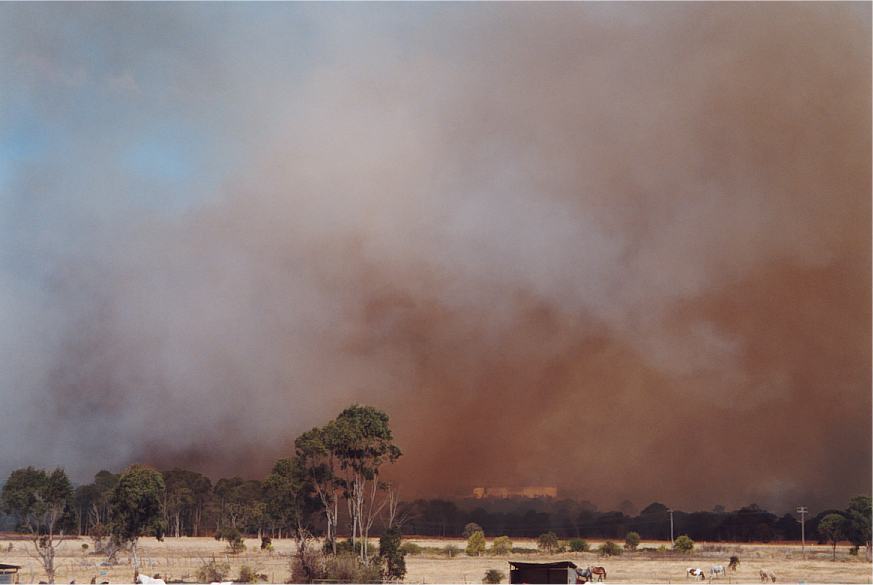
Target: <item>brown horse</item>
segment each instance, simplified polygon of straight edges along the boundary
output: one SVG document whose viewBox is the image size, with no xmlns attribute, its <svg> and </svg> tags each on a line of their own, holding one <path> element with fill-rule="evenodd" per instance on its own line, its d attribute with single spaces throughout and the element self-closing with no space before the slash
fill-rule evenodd
<svg viewBox="0 0 873 585">
<path fill-rule="evenodd" d="M 589 571 L 591 572 L 592 576 L 592 582 L 594 576 L 598 576 L 598 581 L 604 581 L 607 575 L 605 568 L 601 566 L 596 566 L 594 567 L 589 567 Z"/>
</svg>

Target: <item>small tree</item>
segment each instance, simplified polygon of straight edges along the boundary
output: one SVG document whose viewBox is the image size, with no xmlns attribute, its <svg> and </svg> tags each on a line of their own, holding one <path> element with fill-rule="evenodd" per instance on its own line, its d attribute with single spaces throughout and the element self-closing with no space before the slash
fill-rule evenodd
<svg viewBox="0 0 873 585">
<path fill-rule="evenodd" d="M 44 471 L 30 467 L 13 471 L 4 485 L 0 497 L 3 509 L 17 518 L 20 526 L 30 533 L 30 538 L 35 550 L 35 554 L 45 570 L 49 583 L 54 583 L 55 575 L 55 558 L 56 552 L 62 541 L 58 538 L 63 534 L 62 527 L 70 518 L 68 507 L 73 495 L 73 489 L 64 471 L 59 468 L 48 474 Z"/>
<path fill-rule="evenodd" d="M 500 536 L 495 538 L 492 544 L 491 550 L 493 554 L 498 555 L 506 555 L 511 553 L 513 544 L 511 540 L 508 536 Z"/>
<path fill-rule="evenodd" d="M 482 532 L 484 535 L 484 531 L 481 526 L 474 522 L 471 522 L 466 524 L 462 532 L 462 536 L 468 540 L 472 534 L 476 532 Z"/>
<path fill-rule="evenodd" d="M 537 545 L 540 550 L 548 554 L 552 554 L 559 548 L 560 544 L 557 535 L 552 531 L 541 534 L 537 539 Z"/>
<path fill-rule="evenodd" d="M 575 552 L 586 552 L 590 550 L 590 545 L 584 540 L 579 538 L 575 538 L 570 540 L 568 544 L 570 551 Z"/>
<path fill-rule="evenodd" d="M 607 541 L 599 547 L 598 551 L 601 556 L 618 556 L 622 554 L 622 549 L 619 545 L 611 541 Z"/>
<path fill-rule="evenodd" d="M 817 529 L 819 533 L 824 539 L 832 544 L 832 560 L 835 561 L 835 551 L 838 541 L 845 536 L 845 530 L 846 518 L 840 514 L 833 513 L 825 516 L 819 523 Z"/>
<path fill-rule="evenodd" d="M 130 547 L 135 574 L 138 569 L 137 543 L 140 536 L 153 535 L 162 541 L 165 528 L 162 506 L 165 487 L 162 475 L 157 471 L 147 466 L 133 465 L 124 471 L 119 478 L 110 498 L 111 519 L 110 530 L 114 542 L 120 546 L 125 545 Z"/>
<path fill-rule="evenodd" d="M 637 532 L 631 531 L 626 534 L 624 548 L 630 551 L 635 551 L 640 543 L 640 536 Z"/>
<path fill-rule="evenodd" d="M 673 549 L 680 552 L 687 553 L 693 550 L 694 546 L 694 542 L 691 538 L 686 535 L 681 535 L 676 538 L 674 542 Z"/>
<path fill-rule="evenodd" d="M 470 535 L 467 543 L 466 552 L 467 556 L 481 556 L 486 549 L 486 542 L 484 533 L 481 531 L 477 531 Z"/>
<path fill-rule="evenodd" d="M 851 499 L 845 514 L 847 519 L 848 539 L 857 547 L 864 546 L 867 561 L 871 560 L 871 540 L 873 540 L 873 526 L 871 526 L 871 517 L 873 517 L 873 506 L 871 506 L 871 497 L 867 496 L 857 496 Z"/>
<path fill-rule="evenodd" d="M 401 534 L 399 530 L 395 528 L 390 528 L 384 535 L 380 537 L 379 544 L 379 555 L 384 562 L 383 575 L 388 580 L 395 580 L 402 581 L 406 573 L 405 554 L 401 545 Z"/>
<path fill-rule="evenodd" d="M 505 578 L 505 573 L 499 570 L 495 569 L 490 569 L 486 571 L 481 583 L 485 584 L 496 585 L 501 583 Z"/>
</svg>

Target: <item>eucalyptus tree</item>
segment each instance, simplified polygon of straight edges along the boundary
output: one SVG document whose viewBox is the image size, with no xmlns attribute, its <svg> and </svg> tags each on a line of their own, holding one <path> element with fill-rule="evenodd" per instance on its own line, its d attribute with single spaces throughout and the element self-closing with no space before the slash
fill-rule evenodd
<svg viewBox="0 0 873 585">
<path fill-rule="evenodd" d="M 54 583 L 56 571 L 55 564 L 56 552 L 62 541 L 63 529 L 69 524 L 73 516 L 71 512 L 73 496 L 73 488 L 64 470 L 59 468 L 49 473 L 43 470 L 29 467 L 13 471 L 5 483 L 0 496 L 4 510 L 17 518 L 19 528 L 28 531 L 35 550 L 35 556 L 41 563 L 46 573 L 49 583 Z"/>
</svg>

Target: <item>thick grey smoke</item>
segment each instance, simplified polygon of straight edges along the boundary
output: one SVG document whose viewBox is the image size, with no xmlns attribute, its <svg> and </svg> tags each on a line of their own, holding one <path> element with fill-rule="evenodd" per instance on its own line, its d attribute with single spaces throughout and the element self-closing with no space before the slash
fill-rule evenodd
<svg viewBox="0 0 873 585">
<path fill-rule="evenodd" d="M 25 464 L 62 464 L 79 477 L 136 461 L 189 465 L 215 474 L 261 474 L 300 431 L 323 422 L 354 400 L 387 409 L 406 454 L 395 473 L 407 493 L 442 494 L 481 484 L 551 483 L 601 502 L 667 500 L 678 506 L 748 503 L 791 505 L 798 496 L 831 504 L 868 489 L 871 472 L 870 325 L 870 6 L 865 4 L 566 4 L 562 5 L 150 5 L 0 6 L 2 85 L 16 89 L 0 99 L 5 130 L 24 101 L 45 132 L 42 155 L 11 157 L 3 175 L 0 280 L 3 471 Z M 194 171 L 164 181 L 136 171 L 120 153 L 148 141 L 156 129 Z"/>
</svg>

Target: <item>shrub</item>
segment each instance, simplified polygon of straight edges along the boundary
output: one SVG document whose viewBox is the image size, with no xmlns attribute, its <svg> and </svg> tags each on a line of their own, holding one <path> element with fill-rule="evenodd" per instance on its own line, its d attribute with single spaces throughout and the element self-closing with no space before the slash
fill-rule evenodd
<svg viewBox="0 0 873 585">
<path fill-rule="evenodd" d="M 221 582 L 225 580 L 230 571 L 230 567 L 228 563 L 222 563 L 218 562 L 214 559 L 204 563 L 197 571 L 196 574 L 198 582 L 202 583 Z"/>
<path fill-rule="evenodd" d="M 238 554 L 242 552 L 247 548 L 243 541 L 242 536 L 238 529 L 233 527 L 224 528 L 216 532 L 215 539 L 227 541 L 228 545 L 228 551 L 232 554 Z"/>
<path fill-rule="evenodd" d="M 559 542 L 556 534 L 552 531 L 541 534 L 537 539 L 537 544 L 539 549 L 544 552 L 550 554 L 554 553 L 559 547 Z"/>
<path fill-rule="evenodd" d="M 273 549 L 272 541 L 271 537 L 267 536 L 263 536 L 261 539 L 261 543 L 260 547 L 262 551 L 263 550 L 272 551 Z"/>
<path fill-rule="evenodd" d="M 512 543 L 511 539 L 507 536 L 500 536 L 495 538 L 492 544 L 491 550 L 493 554 L 498 555 L 506 555 L 512 553 Z"/>
<path fill-rule="evenodd" d="M 401 534 L 399 530 L 392 528 L 379 538 L 379 556 L 384 562 L 384 577 L 388 580 L 402 580 L 406 573 L 405 556 L 406 555 L 401 544 Z"/>
<path fill-rule="evenodd" d="M 355 544 L 351 539 L 336 542 L 336 549 L 337 555 L 344 554 L 360 554 L 362 545 L 360 541 Z M 331 553 L 332 549 L 327 541 L 325 544 L 325 553 Z"/>
<path fill-rule="evenodd" d="M 462 532 L 462 536 L 468 540 L 475 532 L 482 532 L 484 535 L 484 530 L 481 526 L 474 522 L 471 522 L 466 524 Z"/>
<path fill-rule="evenodd" d="M 444 554 L 450 558 L 453 558 L 458 555 L 461 551 L 460 547 L 453 544 L 448 544 L 442 548 L 443 555 Z"/>
<path fill-rule="evenodd" d="M 323 579 L 351 583 L 381 582 L 382 578 L 382 568 L 381 563 L 376 561 L 381 557 L 375 557 L 369 566 L 363 565 L 357 556 L 344 553 L 327 559 L 324 566 Z"/>
<path fill-rule="evenodd" d="M 622 554 L 622 549 L 615 543 L 611 541 L 607 541 L 599 547 L 598 551 L 601 556 L 618 556 Z"/>
<path fill-rule="evenodd" d="M 476 531 L 470 536 L 467 543 L 466 552 L 467 556 L 480 556 L 486 549 L 486 543 L 484 533 L 480 531 Z"/>
<path fill-rule="evenodd" d="M 851 556 L 858 556 L 859 552 L 859 545 L 855 545 L 851 547 L 850 546 L 849 553 Z"/>
<path fill-rule="evenodd" d="M 578 538 L 574 538 L 569 541 L 568 545 L 570 551 L 575 552 L 586 552 L 590 550 L 590 546 L 585 540 Z"/>
<path fill-rule="evenodd" d="M 89 549 L 89 545 L 86 543 L 82 543 L 81 546 L 81 551 L 83 555 L 83 556 L 87 555 L 88 549 Z"/>
<path fill-rule="evenodd" d="M 411 556 L 415 556 L 421 554 L 423 550 L 421 546 L 413 542 L 405 542 L 400 545 L 400 549 L 403 553 Z"/>
<path fill-rule="evenodd" d="M 257 573 L 254 569 L 247 565 L 242 565 L 239 570 L 239 574 L 238 578 L 234 580 L 237 583 L 257 583 L 260 579 Z"/>
<path fill-rule="evenodd" d="M 693 550 L 694 546 L 694 542 L 691 538 L 686 535 L 681 535 L 676 538 L 674 542 L 673 549 L 680 552 L 687 553 Z"/>
<path fill-rule="evenodd" d="M 624 547 L 626 550 L 635 551 L 640 543 L 640 536 L 637 532 L 631 531 L 626 534 Z"/>
<path fill-rule="evenodd" d="M 486 571 L 486 572 L 482 580 L 482 584 L 488 584 L 495 585 L 501 583 L 505 577 L 505 573 L 499 570 L 495 569 L 490 569 Z"/>
<path fill-rule="evenodd" d="M 297 551 L 291 556 L 289 561 L 291 573 L 290 583 L 309 583 L 316 579 L 323 578 L 325 570 L 325 555 L 317 550 L 317 548 L 311 545 L 311 540 L 304 535 L 303 537 L 298 539 L 297 546 Z"/>
<path fill-rule="evenodd" d="M 519 554 L 531 554 L 536 553 L 538 549 L 535 549 L 527 547 L 512 547 L 512 553 Z"/>
</svg>

